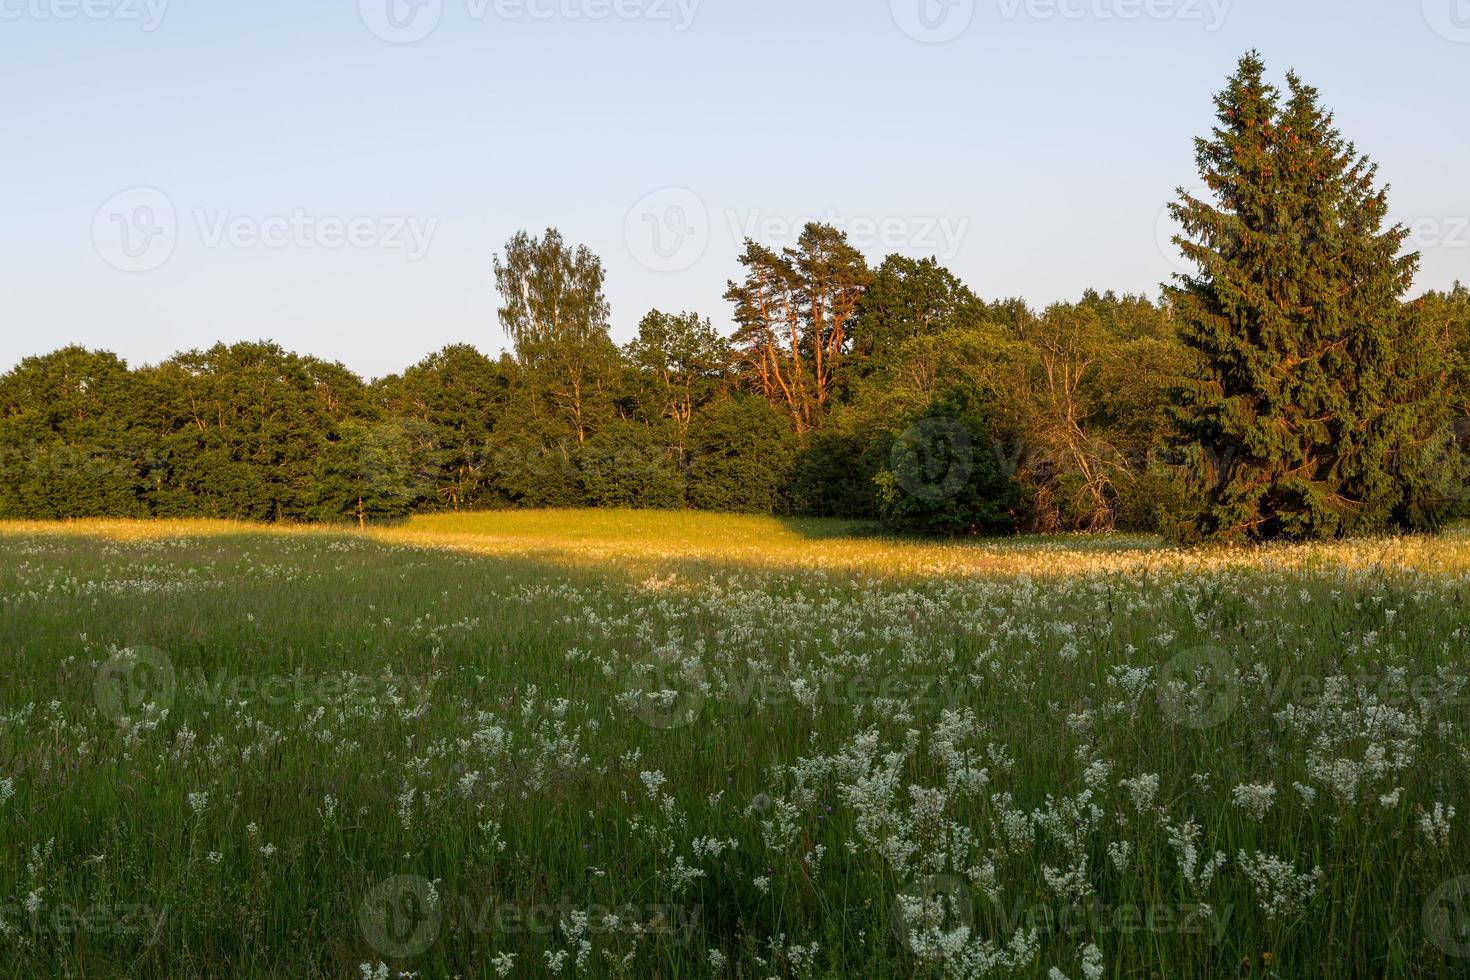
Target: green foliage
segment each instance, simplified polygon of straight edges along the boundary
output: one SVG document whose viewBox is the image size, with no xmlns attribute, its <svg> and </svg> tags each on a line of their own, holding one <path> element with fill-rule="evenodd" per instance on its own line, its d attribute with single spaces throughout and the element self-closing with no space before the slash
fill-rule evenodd
<svg viewBox="0 0 1470 980">
<path fill-rule="evenodd" d="M 595 506 L 656 509 L 678 509 L 684 505 L 683 475 L 660 429 L 638 422 L 615 420 L 578 448 L 576 459 L 582 501 Z"/>
<path fill-rule="evenodd" d="M 699 418 L 691 430 L 687 497 L 690 505 L 700 509 L 728 512 L 774 513 L 782 508 L 785 487 L 798 450 L 798 438 L 789 419 L 765 399 L 749 395 L 739 395 L 712 404 Z"/>
<path fill-rule="evenodd" d="M 349 420 L 340 429 L 339 438 L 327 445 L 319 459 L 315 479 L 317 498 L 311 516 L 319 521 L 332 522 L 360 519 L 374 524 L 407 517 L 424 498 L 424 488 L 415 484 L 412 459 L 414 446 L 402 431 L 386 425 L 371 425 Z"/>
<path fill-rule="evenodd" d="M 638 337 L 626 347 L 627 362 L 635 371 L 642 388 L 636 401 L 647 419 L 670 418 L 686 428 L 696 410 L 714 398 L 721 390 L 732 355 L 728 343 L 715 329 L 709 319 L 690 312 L 674 315 L 652 310 L 640 321 Z"/>
<path fill-rule="evenodd" d="M 495 256 L 494 274 L 502 300 L 500 319 L 522 369 L 520 397 L 527 400 L 531 411 L 549 416 L 570 430 L 579 444 L 612 414 L 613 391 L 619 368 L 618 350 L 608 336 L 609 307 L 603 291 L 605 274 L 600 260 L 584 246 L 570 247 L 556 229 L 549 229 L 539 240 L 522 231 L 507 244 L 504 257 Z"/>
<path fill-rule="evenodd" d="M 203 516 L 271 521 L 390 522 L 412 513 L 493 508 L 691 508 L 873 519 L 916 533 L 958 534 L 1014 527 L 1040 532 L 1175 529 L 1199 537 L 1245 514 L 1276 514 L 1242 536 L 1306 536 L 1389 526 L 1420 527 L 1470 509 L 1470 293 L 1461 287 L 1404 304 L 1398 298 L 1413 262 L 1390 255 L 1398 230 L 1375 234 L 1384 210 L 1369 167 L 1344 147 L 1310 91 L 1293 77 L 1287 103 L 1256 74 L 1222 97 L 1222 129 L 1200 148 L 1222 206 L 1186 201 L 1178 208 L 1203 271 L 1174 289 L 1162 307 L 1145 297 L 1094 291 L 1036 314 L 1019 300 L 985 303 L 939 262 L 890 255 L 875 271 L 837 228 L 808 225 L 796 246 L 779 252 L 746 242 L 743 281 L 729 286 L 738 330 L 729 341 L 701 314 L 649 311 L 626 347 L 612 343 L 601 260 L 556 232 L 515 235 L 493 265 L 511 351 L 494 360 L 468 345 L 451 345 L 398 374 L 367 384 L 340 365 L 290 353 L 269 342 L 214 346 L 133 371 L 111 354 L 70 348 L 26 361 L 0 380 L 0 517 Z M 960 426 L 983 425 L 983 482 L 992 463 L 1008 478 L 995 491 L 932 503 L 903 490 L 920 468 L 953 459 L 893 461 L 910 427 L 953 399 L 955 388 L 969 393 Z"/>
<path fill-rule="evenodd" d="M 502 502 L 492 471 L 493 432 L 511 396 L 512 367 L 491 360 L 469 345 L 452 345 L 422 361 L 401 375 L 384 379 L 375 385 L 383 419 L 375 438 L 399 454 L 395 463 L 408 469 L 407 479 L 416 489 L 411 503 L 415 510 L 476 508 Z"/>
<path fill-rule="evenodd" d="M 0 516 L 50 519 L 81 517 L 132 517 L 147 514 L 143 497 L 151 464 L 151 441 L 138 422 L 139 383 L 123 361 L 111 354 L 68 347 L 51 354 L 26 359 L 14 370 L 0 378 Z"/>
<path fill-rule="evenodd" d="M 152 508 L 159 516 L 203 516 L 270 521 L 305 520 L 320 514 L 321 494 L 317 482 L 325 452 L 341 438 L 343 424 L 372 417 L 363 383 L 340 366 L 289 353 L 273 343 L 243 343 L 184 353 L 145 373 L 157 406 L 154 410 L 161 460 L 153 475 Z"/>
<path fill-rule="evenodd" d="M 858 436 L 827 432 L 814 436 L 796 457 L 788 491 L 789 507 L 794 514 L 859 519 L 870 519 L 877 516 L 877 500 L 875 480 L 881 465 L 874 443 Z"/>
<path fill-rule="evenodd" d="M 891 434 L 886 462 L 875 478 L 880 516 L 885 525 L 898 532 L 950 536 L 996 533 L 1014 529 L 1020 490 L 1003 468 L 994 450 L 988 427 L 965 390 L 957 388 L 938 396 L 928 407 L 906 420 L 902 428 Z"/>
<path fill-rule="evenodd" d="M 879 370 L 892 367 L 901 357 L 900 347 L 914 338 L 939 334 L 956 329 L 973 328 L 991 318 L 988 307 L 951 272 L 932 258 L 920 260 L 892 254 L 879 267 L 863 296 L 853 330 L 853 356 L 849 373 L 856 378 L 866 377 Z"/>
<path fill-rule="evenodd" d="M 1417 268 L 1418 254 L 1399 255 L 1408 231 L 1401 226 L 1386 227 L 1387 195 L 1375 186 L 1376 168 L 1338 133 L 1314 90 L 1292 73 L 1286 94 L 1264 81 L 1264 64 L 1252 53 L 1216 100 L 1219 121 L 1211 137 L 1197 141 L 1197 165 L 1215 200 L 1185 196 L 1172 208 L 1184 231 L 1176 241 L 1200 270 L 1171 289 L 1183 340 L 1202 357 L 1200 374 L 1178 390 L 1175 422 L 1206 504 L 1180 526 L 1181 537 L 1244 540 L 1323 538 L 1390 527 L 1413 528 L 1433 524 L 1425 449 L 1446 420 L 1441 346 L 1423 330 L 1424 319 L 1404 314 L 1400 301 Z"/>
</svg>

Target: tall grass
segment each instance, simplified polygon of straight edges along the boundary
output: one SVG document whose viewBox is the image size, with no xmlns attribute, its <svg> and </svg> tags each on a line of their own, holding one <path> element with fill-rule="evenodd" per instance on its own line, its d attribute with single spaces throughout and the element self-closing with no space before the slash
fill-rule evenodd
<svg viewBox="0 0 1470 980">
<path fill-rule="evenodd" d="M 8 526 L 0 535 L 0 974 L 21 977 L 623 976 L 628 977 L 1261 976 L 1470 976 L 1467 694 L 1467 542 L 1463 536 L 1240 552 L 1173 553 L 1146 539 L 1090 538 L 930 544 L 884 539 L 863 526 L 672 514 L 550 512 L 429 517 L 371 534 L 199 524 Z"/>
</svg>

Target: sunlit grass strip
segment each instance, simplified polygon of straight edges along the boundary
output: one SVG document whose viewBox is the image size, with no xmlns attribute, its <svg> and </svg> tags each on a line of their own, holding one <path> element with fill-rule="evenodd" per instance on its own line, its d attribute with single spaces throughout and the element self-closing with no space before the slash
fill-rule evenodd
<svg viewBox="0 0 1470 980">
<path fill-rule="evenodd" d="M 1068 536 L 946 541 L 918 541 L 880 536 L 872 525 L 830 520 L 784 520 L 767 517 L 655 511 L 555 510 L 485 512 L 418 516 L 401 525 L 369 530 L 368 537 L 381 543 L 456 550 L 484 555 L 519 556 L 594 566 L 636 562 L 643 568 L 660 562 L 689 560 L 758 568 L 849 570 L 877 576 L 1018 576 L 1063 577 L 1151 574 L 1188 575 L 1226 571 L 1316 571 L 1328 574 L 1412 573 L 1455 576 L 1470 575 L 1470 530 L 1463 527 L 1437 537 L 1407 537 L 1242 549 L 1170 549 L 1154 537 L 1130 535 Z M 94 536 L 119 541 L 246 534 L 353 536 L 352 528 L 190 520 L 164 521 L 0 522 L 0 535 L 24 534 Z"/>
</svg>

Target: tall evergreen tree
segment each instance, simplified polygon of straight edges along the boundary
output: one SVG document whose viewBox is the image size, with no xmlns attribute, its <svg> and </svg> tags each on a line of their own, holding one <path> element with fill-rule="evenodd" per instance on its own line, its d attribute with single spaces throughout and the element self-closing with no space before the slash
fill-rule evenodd
<svg viewBox="0 0 1470 980">
<path fill-rule="evenodd" d="M 1416 318 L 1404 316 L 1401 300 L 1417 269 L 1418 254 L 1400 255 L 1407 229 L 1386 226 L 1386 190 L 1376 187 L 1377 168 L 1340 135 L 1315 90 L 1291 73 L 1286 94 L 1264 80 L 1264 64 L 1251 52 L 1216 100 L 1218 122 L 1210 137 L 1196 140 L 1196 162 L 1214 201 L 1184 195 L 1171 209 L 1184 231 L 1175 241 L 1199 268 L 1169 289 L 1184 342 L 1201 355 L 1202 373 L 1177 391 L 1174 419 L 1204 496 L 1203 507 L 1179 526 L 1180 537 L 1232 540 L 1305 539 L 1426 522 L 1426 435 L 1442 424 L 1444 378 L 1435 343 L 1422 347 Z"/>
</svg>

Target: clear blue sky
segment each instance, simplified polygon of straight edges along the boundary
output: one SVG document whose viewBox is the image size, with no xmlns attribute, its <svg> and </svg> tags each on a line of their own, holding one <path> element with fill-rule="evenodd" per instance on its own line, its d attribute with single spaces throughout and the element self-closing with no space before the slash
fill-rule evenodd
<svg viewBox="0 0 1470 980">
<path fill-rule="evenodd" d="M 1419 289 L 1470 279 L 1470 0 L 249 0 L 0 0 L 0 215 L 0 368 L 69 342 L 110 349 L 139 364 L 220 340 L 271 338 L 290 348 L 338 360 L 371 377 L 398 370 L 451 341 L 501 349 L 490 257 L 517 229 L 555 226 L 604 257 L 616 339 L 626 340 L 647 308 L 696 309 L 728 324 L 722 293 L 746 232 L 779 246 L 806 217 L 846 224 L 870 255 L 936 253 L 985 298 L 1018 294 L 1037 304 L 1075 297 L 1088 286 L 1154 294 L 1173 268 L 1160 215 L 1175 186 L 1193 186 L 1192 139 L 1211 125 L 1211 98 L 1244 50 L 1259 47 L 1277 78 L 1293 65 L 1322 90 L 1345 132 L 1381 164 L 1397 218 L 1417 223 L 1426 258 Z"/>
</svg>

